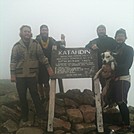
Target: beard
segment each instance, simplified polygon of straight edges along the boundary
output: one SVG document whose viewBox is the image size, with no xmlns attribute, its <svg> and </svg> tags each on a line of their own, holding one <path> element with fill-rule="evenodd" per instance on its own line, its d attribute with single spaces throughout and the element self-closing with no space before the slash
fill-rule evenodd
<svg viewBox="0 0 134 134">
<path fill-rule="evenodd" d="M 41 35 L 42 40 L 45 42 L 46 42 L 48 38 L 48 34 L 46 35 Z"/>
<path fill-rule="evenodd" d="M 21 39 L 25 42 L 30 42 L 31 37 L 33 36 L 31 35 L 24 35 L 20 33 L 20 35 Z"/>
<path fill-rule="evenodd" d="M 24 38 L 21 39 L 25 42 L 29 43 L 31 38 L 22 37 Z"/>
</svg>

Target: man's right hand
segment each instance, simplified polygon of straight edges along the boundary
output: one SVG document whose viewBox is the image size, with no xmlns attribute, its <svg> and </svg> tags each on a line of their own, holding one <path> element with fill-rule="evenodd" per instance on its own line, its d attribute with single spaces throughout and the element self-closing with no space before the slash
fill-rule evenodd
<svg viewBox="0 0 134 134">
<path fill-rule="evenodd" d="M 48 68 L 47 69 L 49 76 L 53 76 L 54 74 L 54 72 L 52 68 L 50 67 Z"/>
<path fill-rule="evenodd" d="M 95 44 L 93 44 L 91 48 L 94 50 L 98 49 L 98 46 Z"/>
<path fill-rule="evenodd" d="M 11 75 L 11 82 L 16 82 L 16 76 L 15 75 Z"/>
</svg>

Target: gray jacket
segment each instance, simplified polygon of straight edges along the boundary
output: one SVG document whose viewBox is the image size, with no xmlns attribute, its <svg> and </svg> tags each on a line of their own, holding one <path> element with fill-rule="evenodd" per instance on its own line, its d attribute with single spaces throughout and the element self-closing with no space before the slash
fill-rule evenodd
<svg viewBox="0 0 134 134">
<path fill-rule="evenodd" d="M 31 39 L 30 42 L 31 43 L 27 46 L 24 44 L 22 40 L 21 40 L 14 45 L 12 49 L 11 57 L 10 68 L 11 75 L 15 75 L 17 77 L 36 77 L 38 72 L 39 61 L 44 64 L 45 64 L 47 68 L 50 67 L 48 60 L 44 55 L 41 47 L 36 40 Z"/>
</svg>

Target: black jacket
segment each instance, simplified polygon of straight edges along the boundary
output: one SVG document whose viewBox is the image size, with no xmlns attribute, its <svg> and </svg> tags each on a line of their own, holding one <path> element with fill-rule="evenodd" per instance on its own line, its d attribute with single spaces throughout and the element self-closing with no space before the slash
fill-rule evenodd
<svg viewBox="0 0 134 134">
<path fill-rule="evenodd" d="M 116 42 L 113 38 L 109 37 L 106 35 L 106 36 L 99 38 L 97 38 L 89 42 L 86 46 L 86 48 L 90 48 L 91 50 L 92 45 L 95 44 L 96 44 L 99 49 L 97 50 L 98 52 L 98 65 L 100 69 L 102 65 L 101 54 L 102 53 L 108 50 L 111 51 L 113 51 L 114 50 L 116 46 Z"/>
<path fill-rule="evenodd" d="M 48 37 L 49 39 L 48 47 L 47 48 L 43 48 L 41 44 L 41 36 L 39 35 L 37 35 L 36 39 L 39 43 L 41 46 L 45 56 L 48 58 L 49 63 L 51 63 L 51 60 L 52 48 L 53 45 L 57 45 L 58 49 L 63 47 L 64 45 L 65 47 L 66 42 L 58 41 L 57 41 L 51 37 Z"/>
<path fill-rule="evenodd" d="M 129 46 L 124 43 L 122 44 L 117 44 L 116 51 L 117 54 L 116 59 L 117 65 L 116 70 L 116 74 L 115 72 L 116 77 L 122 76 L 129 75 L 129 70 L 131 67 L 132 66 L 134 53 L 133 48 Z"/>
</svg>

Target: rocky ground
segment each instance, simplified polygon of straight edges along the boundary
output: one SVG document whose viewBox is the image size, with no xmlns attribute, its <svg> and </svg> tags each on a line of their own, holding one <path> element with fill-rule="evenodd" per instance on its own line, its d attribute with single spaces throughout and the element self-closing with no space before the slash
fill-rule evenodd
<svg viewBox="0 0 134 134">
<path fill-rule="evenodd" d="M 95 118 L 96 112 L 94 99 L 94 95 L 92 91 L 88 89 L 86 89 L 82 92 L 78 89 L 71 89 L 73 90 L 69 90 L 65 93 L 56 93 L 55 110 L 54 126 L 54 130 L 53 134 L 97 134 L 96 127 L 96 122 Z M 0 134 L 47 134 L 47 119 L 43 121 L 37 118 L 33 104 L 30 96 L 28 92 L 29 112 L 29 121 L 25 123 L 21 122 L 20 121 L 20 112 L 21 114 L 18 96 L 16 91 L 15 84 L 11 84 L 9 80 L 0 80 Z M 117 108 L 113 108 L 109 109 L 105 109 L 103 114 L 104 120 L 104 122 L 105 134 L 134 134 L 133 130 L 132 130 L 129 132 L 121 131 L 121 127 L 117 126 L 119 125 L 121 121 L 121 117 L 119 112 Z M 131 123 L 132 129 L 133 129 L 134 123 L 134 107 L 130 106 L 129 105 Z M 44 109 L 46 114 L 46 118 L 47 118 L 48 112 L 48 103 L 46 100 L 44 104 Z"/>
</svg>

